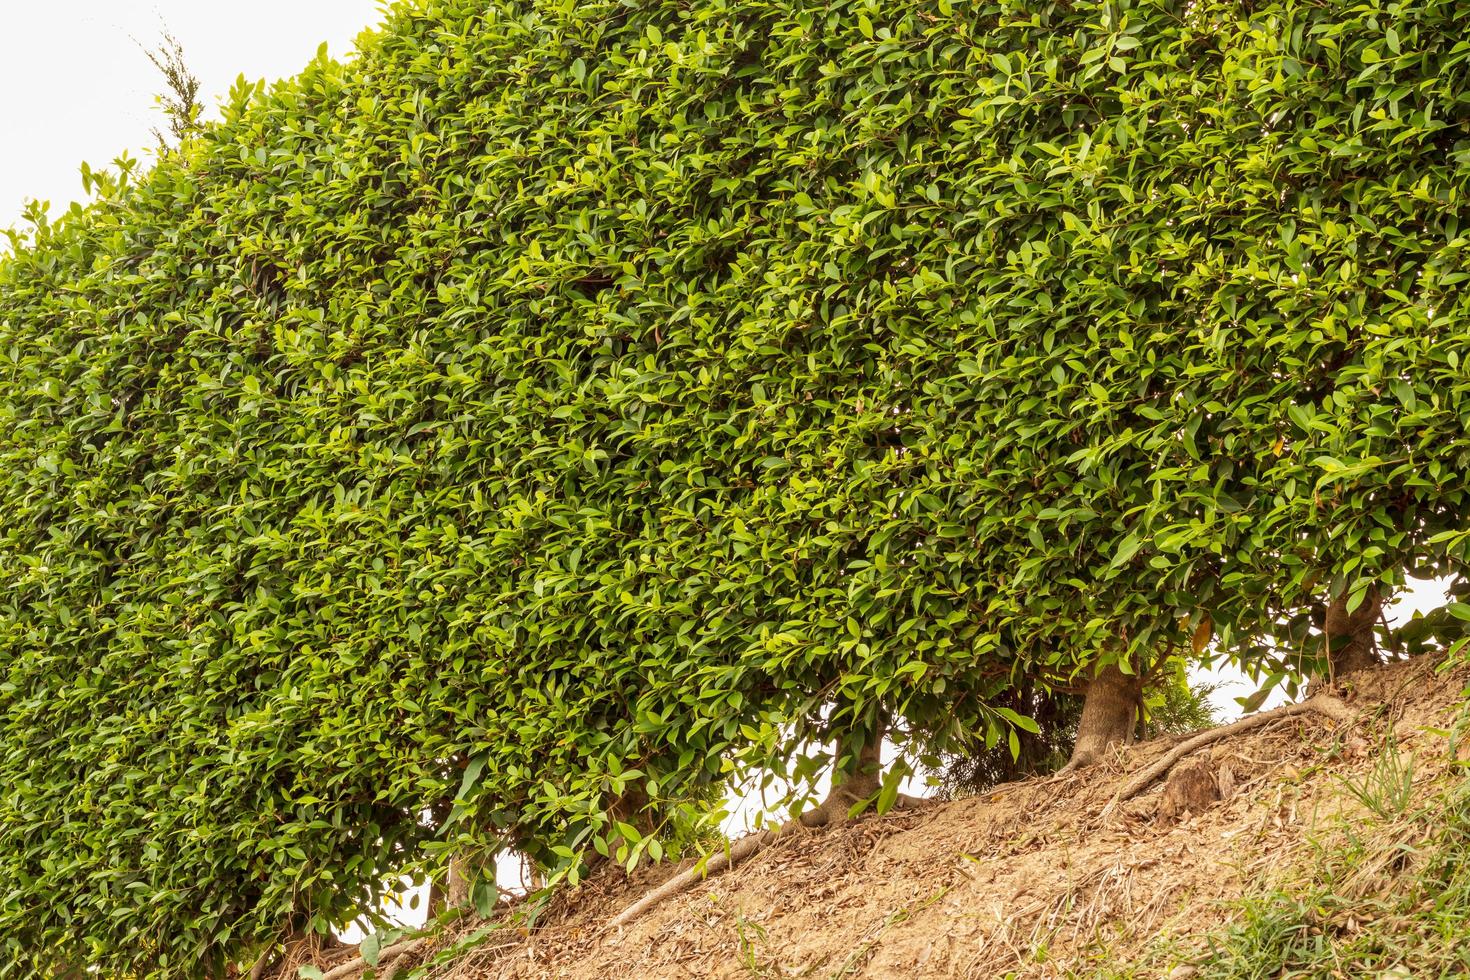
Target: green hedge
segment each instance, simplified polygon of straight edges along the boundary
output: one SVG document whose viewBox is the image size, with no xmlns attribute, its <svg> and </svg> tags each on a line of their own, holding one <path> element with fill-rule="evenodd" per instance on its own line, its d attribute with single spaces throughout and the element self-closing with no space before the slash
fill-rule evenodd
<svg viewBox="0 0 1470 980">
<path fill-rule="evenodd" d="M 1077 5 L 469 2 L 401 3 L 347 66 L 322 59 L 271 91 L 237 87 L 224 119 L 136 180 L 105 177 L 101 200 L 18 241 L 0 267 L 0 629 L 0 976 L 28 976 L 64 962 L 114 975 L 201 976 L 245 955 L 294 919 L 322 929 L 370 909 L 390 872 L 439 860 L 430 843 L 511 845 L 564 868 L 594 848 L 659 847 L 623 817 L 646 800 L 655 819 L 714 791 L 731 761 L 780 769 L 804 741 L 893 723 L 898 737 L 931 747 L 1016 722 L 1001 710 L 1017 683 L 1064 686 L 1100 660 L 1143 667 L 1215 636 L 1254 663 L 1313 653 L 1299 616 L 1313 600 L 1464 557 L 1468 347 L 1459 228 L 1470 147 L 1465 3 L 1081 3 Z"/>
</svg>

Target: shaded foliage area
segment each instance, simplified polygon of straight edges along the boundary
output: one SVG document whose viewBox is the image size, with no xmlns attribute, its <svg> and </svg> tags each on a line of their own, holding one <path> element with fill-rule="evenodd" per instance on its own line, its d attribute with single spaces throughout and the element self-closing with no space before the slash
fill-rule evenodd
<svg viewBox="0 0 1470 980">
<path fill-rule="evenodd" d="M 1080 695 L 1022 687 L 1007 696 L 1010 708 L 1037 722 L 1038 732 L 1021 731 L 1017 733 L 1017 750 L 1013 752 L 1010 746 L 997 743 L 986 745 L 983 737 L 959 742 L 954 752 L 936 760 L 940 793 L 951 798 L 984 791 L 1013 780 L 1055 771 L 1065 765 L 1072 752 L 1083 702 Z"/>
<path fill-rule="evenodd" d="M 1037 731 L 1018 730 L 1016 749 L 980 738 L 958 742 L 958 749 L 935 760 L 940 793 L 951 798 L 981 792 L 1013 780 L 1052 772 L 1065 765 L 1072 753 L 1084 698 L 1077 694 L 1020 685 L 1004 698 L 1007 706 L 1036 723 Z M 1191 685 L 1183 675 L 1172 672 L 1145 687 L 1145 704 L 1138 730 L 1139 740 L 1184 734 L 1216 725 L 1218 720 L 1208 700 L 1215 689 L 1210 683 Z"/>
<path fill-rule="evenodd" d="M 848 771 L 885 729 L 928 751 L 1019 742 L 1056 692 L 1104 667 L 1138 673 L 1209 643 L 1282 676 L 1321 665 L 1324 631 L 1313 606 L 1352 612 L 1414 574 L 1440 574 L 1465 557 L 1470 394 L 1463 203 L 1470 178 L 1470 7 L 1436 0 L 1379 8 L 1345 3 L 817 4 L 425 0 L 397 5 L 349 65 L 321 58 L 280 86 L 237 86 L 221 123 L 202 127 L 146 175 L 86 173 L 100 200 L 13 237 L 0 274 L 0 976 L 92 968 L 105 975 L 212 976 L 289 928 L 320 931 L 372 911 L 390 873 L 441 866 L 447 851 L 515 848 L 567 881 L 594 855 L 655 860 L 735 767 L 781 772 L 813 740 L 843 746 L 821 762 Z"/>
</svg>

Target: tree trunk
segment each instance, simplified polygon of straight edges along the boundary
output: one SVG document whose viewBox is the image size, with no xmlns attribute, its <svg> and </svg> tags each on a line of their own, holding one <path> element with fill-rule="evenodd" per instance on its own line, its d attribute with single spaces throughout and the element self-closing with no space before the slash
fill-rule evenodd
<svg viewBox="0 0 1470 980">
<path fill-rule="evenodd" d="M 635 827 L 645 836 L 655 833 L 658 828 L 658 822 L 650 809 L 650 800 L 642 785 L 638 784 L 627 788 L 623 795 L 616 800 L 608 811 L 609 817 L 614 821 L 626 822 Z"/>
<path fill-rule="evenodd" d="M 470 887 L 473 883 L 473 873 L 465 854 L 457 854 L 450 858 L 450 871 L 447 882 L 444 883 L 444 900 L 450 908 L 470 908 Z"/>
<path fill-rule="evenodd" d="M 1125 674 L 1116 663 L 1098 668 L 1086 692 L 1075 745 L 1067 769 L 1075 769 L 1093 765 L 1103 760 L 1114 745 L 1131 743 L 1133 737 L 1138 706 L 1142 698 L 1143 680 L 1138 674 Z"/>
<path fill-rule="evenodd" d="M 1382 596 L 1378 588 L 1373 586 L 1368 592 L 1357 609 L 1350 613 L 1347 609 L 1348 595 L 1339 596 L 1328 604 L 1323 625 L 1330 678 L 1337 679 L 1359 670 L 1377 665 L 1381 662 L 1377 648 L 1375 629 L 1381 614 Z"/>
<path fill-rule="evenodd" d="M 832 787 L 822 804 L 801 814 L 799 820 L 802 825 L 812 828 L 845 821 L 849 810 L 859 802 L 877 794 L 881 785 L 881 752 L 883 733 L 882 728 L 860 742 L 861 735 L 854 737 L 839 747 L 839 753 L 852 756 L 844 770 L 834 770 Z"/>
<path fill-rule="evenodd" d="M 473 887 L 483 874 L 495 874 L 495 865 L 493 857 L 487 861 L 482 857 L 471 857 L 463 853 L 457 853 L 450 858 L 446 883 L 444 891 L 444 900 L 450 908 L 470 908 L 473 904 Z"/>
</svg>

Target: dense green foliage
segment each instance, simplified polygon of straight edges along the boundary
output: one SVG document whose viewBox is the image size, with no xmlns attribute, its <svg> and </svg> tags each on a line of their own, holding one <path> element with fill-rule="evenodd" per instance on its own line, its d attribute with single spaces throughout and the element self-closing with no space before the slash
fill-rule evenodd
<svg viewBox="0 0 1470 980">
<path fill-rule="evenodd" d="M 323 58 L 270 92 L 239 86 L 225 114 L 138 180 L 103 175 L 100 201 L 20 239 L 0 271 L 0 909 L 0 976 L 26 976 L 62 960 L 111 972 L 197 976 L 295 922 L 324 927 L 368 908 L 389 871 L 427 860 L 426 841 L 509 845 L 566 868 L 593 849 L 661 847 L 626 817 L 669 814 L 712 791 L 733 761 L 775 769 L 808 740 L 880 727 L 940 748 L 976 731 L 1004 738 L 1015 686 L 1062 684 L 1105 659 L 1141 668 L 1210 637 L 1259 660 L 1273 637 L 1311 654 L 1303 617 L 1311 602 L 1463 559 L 1470 408 L 1462 203 L 1470 176 L 1470 7 L 1457 0 L 1397 4 L 1168 2 L 1036 5 L 426 0 L 398 6 L 348 66 Z"/>
</svg>

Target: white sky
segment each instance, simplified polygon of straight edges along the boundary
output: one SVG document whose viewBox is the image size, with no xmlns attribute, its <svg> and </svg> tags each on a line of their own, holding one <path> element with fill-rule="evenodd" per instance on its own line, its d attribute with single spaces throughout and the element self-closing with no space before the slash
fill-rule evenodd
<svg viewBox="0 0 1470 980">
<path fill-rule="evenodd" d="M 100 169 L 125 150 L 145 160 L 153 141 L 150 131 L 164 122 L 153 98 L 164 88 L 159 74 L 133 39 L 155 48 L 166 25 L 182 44 L 189 67 L 202 80 L 201 101 L 211 110 L 239 77 L 276 79 L 296 74 L 312 59 L 323 40 L 335 58 L 347 55 L 358 32 L 378 24 L 383 13 L 376 0 L 0 0 L 0 228 L 16 225 L 25 199 L 51 200 L 53 216 L 82 195 L 79 166 L 83 160 Z"/>
</svg>

